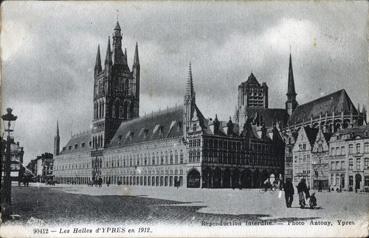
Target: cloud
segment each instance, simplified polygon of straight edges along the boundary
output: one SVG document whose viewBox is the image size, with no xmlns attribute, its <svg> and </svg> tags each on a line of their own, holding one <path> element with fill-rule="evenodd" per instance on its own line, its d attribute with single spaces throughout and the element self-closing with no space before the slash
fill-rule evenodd
<svg viewBox="0 0 369 238">
<path fill-rule="evenodd" d="M 34 43 L 32 39 L 32 35 L 28 32 L 26 27 L 21 23 L 14 21 L 8 20 L 10 21 L 6 21 L 2 24 L 1 45 L 1 57 L 2 61 L 9 61 L 18 56 L 27 55 L 32 51 L 33 45 Z"/>
</svg>

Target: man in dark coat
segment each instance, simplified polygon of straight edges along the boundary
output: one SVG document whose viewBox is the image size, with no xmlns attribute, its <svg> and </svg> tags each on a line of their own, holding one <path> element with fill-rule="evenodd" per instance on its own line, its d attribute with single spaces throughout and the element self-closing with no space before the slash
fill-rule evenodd
<svg viewBox="0 0 369 238">
<path fill-rule="evenodd" d="M 288 178 L 287 177 L 286 182 L 284 186 L 285 198 L 287 208 L 290 208 L 292 204 L 293 201 L 294 189 L 293 185 L 290 178 Z"/>
<path fill-rule="evenodd" d="M 306 183 L 306 181 L 303 177 L 299 183 L 297 187 L 299 198 L 299 203 L 301 208 L 304 208 L 306 203 L 305 200 L 304 192 L 307 196 L 307 198 L 309 197 L 308 193 L 309 193 Z"/>
</svg>

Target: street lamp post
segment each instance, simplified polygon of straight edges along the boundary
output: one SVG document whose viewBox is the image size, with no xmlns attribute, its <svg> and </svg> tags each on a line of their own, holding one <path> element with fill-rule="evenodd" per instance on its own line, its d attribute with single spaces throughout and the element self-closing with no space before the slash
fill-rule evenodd
<svg viewBox="0 0 369 238">
<path fill-rule="evenodd" d="M 11 165 L 10 167 L 11 161 L 11 132 L 15 130 L 12 129 L 12 122 L 13 122 L 18 118 L 12 114 L 12 110 L 11 108 L 7 108 L 7 112 L 6 114 L 2 116 L 3 121 L 8 123 L 7 124 L 7 128 L 3 131 L 7 132 L 6 151 L 5 161 L 4 168 L 4 182 L 2 190 L 1 199 L 2 215 L 3 213 L 4 218 L 6 218 L 10 215 L 11 195 Z"/>
</svg>

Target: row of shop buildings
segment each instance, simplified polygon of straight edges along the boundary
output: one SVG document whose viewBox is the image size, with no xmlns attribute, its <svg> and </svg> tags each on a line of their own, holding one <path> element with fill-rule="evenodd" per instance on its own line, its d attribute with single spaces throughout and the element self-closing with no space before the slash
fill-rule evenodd
<svg viewBox="0 0 369 238">
<path fill-rule="evenodd" d="M 350 191 L 362 191 L 369 192 L 369 125 L 364 125 L 340 130 L 335 133 L 324 132 L 322 128 L 311 128 L 310 126 L 302 127 L 296 135 L 296 140 L 292 148 L 292 179 L 296 185 L 302 178 L 306 179 L 307 183 L 311 188 L 319 190 Z"/>
</svg>

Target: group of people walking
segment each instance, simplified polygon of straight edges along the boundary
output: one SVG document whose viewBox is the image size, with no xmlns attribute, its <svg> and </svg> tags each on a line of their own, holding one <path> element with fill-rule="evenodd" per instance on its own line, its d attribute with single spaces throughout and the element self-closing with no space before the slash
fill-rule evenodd
<svg viewBox="0 0 369 238">
<path fill-rule="evenodd" d="M 309 200 L 309 207 L 314 209 L 317 205 L 316 198 L 314 193 L 310 195 L 310 193 L 309 189 L 306 184 L 306 181 L 303 177 L 297 186 L 297 190 L 298 194 L 300 208 L 305 208 L 306 204 L 306 200 Z M 294 187 L 290 178 L 287 178 L 285 183 L 284 186 L 285 197 L 286 203 L 287 208 L 290 208 L 292 204 L 293 200 L 294 192 Z"/>
</svg>

